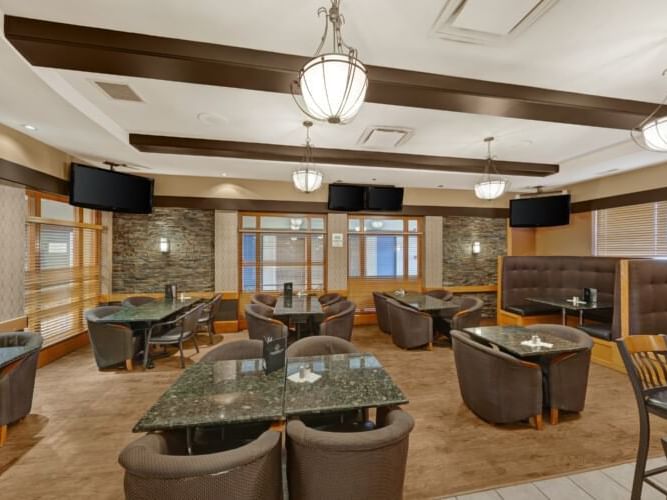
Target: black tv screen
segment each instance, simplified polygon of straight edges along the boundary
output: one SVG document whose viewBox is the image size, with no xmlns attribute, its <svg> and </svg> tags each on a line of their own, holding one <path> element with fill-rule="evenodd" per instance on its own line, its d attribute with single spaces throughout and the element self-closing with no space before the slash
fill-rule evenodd
<svg viewBox="0 0 667 500">
<path fill-rule="evenodd" d="M 359 211 L 364 209 L 365 190 L 366 192 L 365 186 L 345 184 L 330 184 L 329 188 L 328 209 L 335 211 L 345 211 L 349 212 L 354 211 Z"/>
<path fill-rule="evenodd" d="M 388 187 L 380 187 L 368 186 L 366 194 L 366 207 L 368 210 L 387 211 L 400 211 L 402 208 L 404 188 Z"/>
<path fill-rule="evenodd" d="M 153 179 L 72 163 L 70 181 L 70 205 L 109 211 L 131 213 L 152 213 Z"/>
<path fill-rule="evenodd" d="M 570 218 L 570 194 L 549 196 L 530 198 L 511 199 L 510 203 L 510 227 L 544 227 L 565 225 L 569 224 Z"/>
</svg>

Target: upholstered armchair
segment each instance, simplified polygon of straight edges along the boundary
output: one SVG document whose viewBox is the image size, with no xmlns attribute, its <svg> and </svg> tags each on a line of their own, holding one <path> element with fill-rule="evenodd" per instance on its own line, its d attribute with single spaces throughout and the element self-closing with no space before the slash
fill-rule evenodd
<svg viewBox="0 0 667 500">
<path fill-rule="evenodd" d="M 382 333 L 391 334 L 389 313 L 387 301 L 387 297 L 383 293 L 379 292 L 372 292 L 376 314 L 377 321 L 378 327 Z"/>
<path fill-rule="evenodd" d="M 127 325 L 112 323 L 105 323 L 104 318 L 122 309 L 122 306 L 103 306 L 86 311 L 85 316 L 87 322 L 88 334 L 98 368 L 102 369 L 125 363 L 128 370 L 133 368 L 132 361 L 134 356 L 141 347 L 138 337 L 134 335 L 132 329 Z"/>
<path fill-rule="evenodd" d="M 342 300 L 332 305 L 327 308 L 327 313 L 331 312 L 334 314 L 328 314 L 320 325 L 320 335 L 335 336 L 349 341 L 351 339 L 356 308 L 356 304 L 350 301 Z"/>
<path fill-rule="evenodd" d="M 543 400 L 541 367 L 537 364 L 524 361 L 475 341 L 462 331 L 451 330 L 452 345 L 460 390 L 463 401 L 471 411 L 486 421 L 499 424 L 516 422 L 532 418 L 537 429 L 542 430 L 542 406 Z"/>
<path fill-rule="evenodd" d="M 538 324 L 527 327 L 538 334 L 545 331 L 571 341 L 580 346 L 583 350 L 574 352 L 562 354 L 551 359 L 548 371 L 549 400 L 550 412 L 550 423 L 554 425 L 558 423 L 560 410 L 574 412 L 580 412 L 584 410 L 593 342 L 588 334 L 580 330 L 566 326 Z"/>
<path fill-rule="evenodd" d="M 260 304 L 250 304 L 245 306 L 245 315 L 250 339 L 261 340 L 266 337 L 270 337 L 274 339 L 288 336 L 288 328 L 284 323 L 272 318 L 272 309 L 266 305 Z"/>
<path fill-rule="evenodd" d="M 399 347 L 406 349 L 423 346 L 427 346 L 431 350 L 433 338 L 433 320 L 430 314 L 424 313 L 403 305 L 392 299 L 387 299 L 391 329 L 392 341 Z"/>
<path fill-rule="evenodd" d="M 484 303 L 481 299 L 474 297 L 463 297 L 460 301 L 460 309 L 452 316 L 451 320 L 446 321 L 450 324 L 450 329 L 461 330 L 467 328 L 479 326 L 482 315 L 482 310 Z"/>
<path fill-rule="evenodd" d="M 38 356 L 42 343 L 42 337 L 38 334 L 26 332 L 13 332 L 11 333 L 0 333 L 0 349 L 22 346 L 27 349 L 34 348 L 32 352 L 0 370 L 0 447 L 4 445 L 7 434 L 7 426 L 12 423 L 26 416 L 30 413 L 32 405 Z"/>
<path fill-rule="evenodd" d="M 271 308 L 275 308 L 278 299 L 274 296 L 267 294 L 260 293 L 254 295 L 251 299 L 251 304 L 257 304 L 267 306 Z"/>
<path fill-rule="evenodd" d="M 454 294 L 450 291 L 445 289 L 435 289 L 437 290 L 432 290 L 425 292 L 425 295 L 428 295 L 432 297 L 437 298 L 444 301 L 448 301 L 452 299 Z"/>
<path fill-rule="evenodd" d="M 353 353 L 358 353 L 358 351 L 351 342 L 338 337 L 326 336 L 312 336 L 300 339 L 287 348 L 287 357 L 303 357 L 327 355 Z"/>
<path fill-rule="evenodd" d="M 320 431 L 308 427 L 300 420 L 290 420 L 286 426 L 287 471 L 290 500 L 322 499 L 331 500 L 359 498 L 368 499 L 398 500 L 403 498 L 403 489 L 410 433 L 414 426 L 414 421 L 410 415 L 400 410 L 396 409 L 389 412 L 377 428 L 370 431 L 349 433 Z"/>
<path fill-rule="evenodd" d="M 210 351 L 201 358 L 200 362 L 211 362 L 229 360 L 255 359 L 262 358 L 263 352 L 263 342 L 260 340 L 239 340 L 234 342 L 224 343 Z"/>
<path fill-rule="evenodd" d="M 322 307 L 326 307 L 345 299 L 337 293 L 329 293 L 321 296 L 318 299 Z"/>
<path fill-rule="evenodd" d="M 179 500 L 187 498 L 202 500 L 225 498 L 282 500 L 281 433 L 267 430 L 255 440 L 241 447 L 226 451 L 191 456 L 187 455 L 184 433 L 156 433 L 148 434 L 129 444 L 120 454 L 119 463 L 125 469 L 124 486 L 126 500 Z"/>
<path fill-rule="evenodd" d="M 122 305 L 126 307 L 136 307 L 152 302 L 156 301 L 156 299 L 152 297 L 146 296 L 135 296 L 126 298 L 122 301 Z"/>
</svg>

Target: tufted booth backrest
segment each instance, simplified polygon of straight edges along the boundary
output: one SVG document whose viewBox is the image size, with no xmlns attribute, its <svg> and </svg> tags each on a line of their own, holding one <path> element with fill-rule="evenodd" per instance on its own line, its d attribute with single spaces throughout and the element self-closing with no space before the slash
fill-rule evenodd
<svg viewBox="0 0 667 500">
<path fill-rule="evenodd" d="M 629 309 L 630 315 L 629 322 L 630 334 L 667 334 L 667 260 L 646 260 L 632 260 L 628 262 L 629 280 Z"/>
<path fill-rule="evenodd" d="M 528 304 L 526 297 L 570 297 L 574 295 L 582 296 L 584 288 L 598 288 L 598 301 L 613 301 L 617 270 L 619 259 L 607 257 L 559 257 L 537 256 L 535 257 L 507 257 L 503 258 L 502 281 L 502 307 Z"/>
</svg>

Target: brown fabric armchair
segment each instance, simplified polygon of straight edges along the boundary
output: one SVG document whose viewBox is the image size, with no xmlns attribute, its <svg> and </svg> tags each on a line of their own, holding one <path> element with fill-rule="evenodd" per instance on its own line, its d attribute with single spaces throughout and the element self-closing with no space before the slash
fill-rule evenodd
<svg viewBox="0 0 667 500">
<path fill-rule="evenodd" d="M 333 500 L 343 499 L 398 500 L 403 498 L 403 489 L 410 433 L 414 426 L 414 421 L 410 415 L 397 409 L 388 413 L 382 426 L 370 431 L 349 433 L 320 431 L 306 427 L 300 420 L 292 420 L 287 425 L 287 468 L 289 495 L 291 500 Z"/>
<path fill-rule="evenodd" d="M 140 348 L 140 340 L 127 325 L 104 322 L 104 318 L 122 309 L 122 306 L 103 306 L 86 311 L 85 316 L 87 323 L 88 334 L 97 366 L 101 369 L 124 363 L 128 369 L 132 370 L 132 361 L 135 355 Z"/>
<path fill-rule="evenodd" d="M 403 305 L 392 299 L 388 298 L 388 305 L 392 339 L 395 344 L 400 347 L 406 349 L 423 346 L 427 346 L 431 350 L 433 338 L 433 319 L 429 314 L 421 312 Z"/>
<path fill-rule="evenodd" d="M 21 358 L 10 366 L 0 371 L 0 448 L 4 443 L 7 433 L 7 426 L 12 423 L 26 416 L 30 413 L 32 405 L 38 357 L 42 343 L 42 338 L 39 334 L 26 332 L 13 332 L 9 333 L 0 333 L 0 349 L 21 346 L 35 349 L 31 353 Z"/>
<path fill-rule="evenodd" d="M 391 333 L 390 326 L 391 324 L 389 316 L 389 311 L 387 301 L 387 297 L 383 293 L 379 292 L 372 292 L 376 314 L 377 321 L 378 327 L 383 333 L 389 334 Z"/>
<path fill-rule="evenodd" d="M 254 295 L 251 299 L 251 304 L 257 304 L 267 306 L 271 308 L 275 308 L 278 299 L 274 296 L 267 294 L 260 293 Z"/>
<path fill-rule="evenodd" d="M 549 406 L 550 410 L 550 424 L 557 425 L 559 416 L 559 410 L 575 412 L 580 412 L 584 410 L 593 341 L 587 333 L 571 327 L 555 325 L 538 325 L 527 326 L 538 334 L 545 331 L 576 343 L 581 346 L 583 350 L 570 353 L 565 353 L 552 359 L 548 369 Z"/>
<path fill-rule="evenodd" d="M 223 344 L 210 351 L 201 358 L 200 362 L 210 362 L 230 360 L 257 359 L 263 357 L 263 342 L 260 340 L 239 340 L 232 342 Z"/>
<path fill-rule="evenodd" d="M 444 301 L 448 301 L 452 299 L 454 294 L 450 291 L 445 289 L 435 289 L 437 290 L 432 290 L 425 292 L 425 295 L 428 295 L 432 297 L 437 298 Z"/>
<path fill-rule="evenodd" d="M 461 395 L 464 402 L 470 410 L 485 421 L 499 424 L 510 423 L 532 418 L 538 431 L 542 429 L 542 372 L 539 365 L 523 361 L 473 340 L 464 332 L 452 330 L 452 345 Z"/>
<path fill-rule="evenodd" d="M 321 296 L 318 299 L 322 307 L 327 307 L 345 299 L 339 294 L 337 293 L 329 293 Z"/>
<path fill-rule="evenodd" d="M 327 308 L 327 316 L 320 325 L 320 335 L 325 335 L 338 337 L 349 341 L 351 339 L 356 308 L 356 304 L 350 301 L 342 300 Z"/>
<path fill-rule="evenodd" d="M 124 486 L 126 500 L 179 500 L 184 499 L 203 500 L 223 498 L 282 500 L 281 434 L 274 431 L 266 431 L 251 443 L 232 450 L 208 454 L 187 456 L 185 440 L 181 434 L 148 434 L 129 444 L 120 454 L 119 463 L 125 469 Z"/>
<path fill-rule="evenodd" d="M 327 336 L 314 336 L 312 337 L 306 337 L 295 342 L 287 348 L 287 358 L 303 357 L 350 353 L 359 353 L 353 344 L 346 340 L 337 337 Z"/>
<path fill-rule="evenodd" d="M 270 337 L 274 339 L 288 336 L 288 328 L 284 323 L 272 318 L 272 308 L 261 304 L 250 304 L 245 306 L 245 315 L 250 339 L 261 340 L 266 337 Z"/>
<path fill-rule="evenodd" d="M 451 330 L 462 330 L 466 328 L 475 327 L 480 325 L 482 314 L 482 310 L 484 303 L 481 299 L 474 297 L 463 297 L 460 302 L 460 309 L 452 316 L 451 320 L 447 320 Z"/>
<path fill-rule="evenodd" d="M 147 303 L 153 302 L 157 299 L 147 296 L 134 296 L 126 298 L 122 302 L 122 306 L 127 307 L 137 307 Z"/>
</svg>

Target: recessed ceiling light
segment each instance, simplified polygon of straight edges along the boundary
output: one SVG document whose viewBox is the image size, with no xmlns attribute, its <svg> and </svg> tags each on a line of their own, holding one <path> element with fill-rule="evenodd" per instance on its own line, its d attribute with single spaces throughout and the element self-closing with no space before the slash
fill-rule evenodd
<svg viewBox="0 0 667 500">
<path fill-rule="evenodd" d="M 36 131 L 37 129 L 38 128 L 30 124 L 24 124 L 23 127 L 24 128 L 27 130 L 32 131 Z"/>
<path fill-rule="evenodd" d="M 225 117 L 214 113 L 202 112 L 197 115 L 198 120 L 206 125 L 211 126 L 219 126 L 223 125 L 228 121 Z"/>
<path fill-rule="evenodd" d="M 221 172 L 221 176 L 226 177 L 227 177 L 228 174 L 223 172 L 222 174 Z"/>
</svg>

